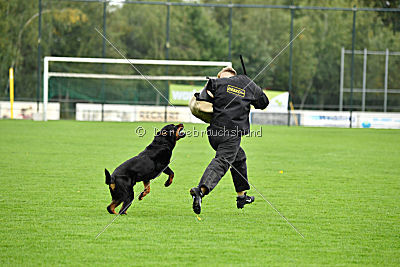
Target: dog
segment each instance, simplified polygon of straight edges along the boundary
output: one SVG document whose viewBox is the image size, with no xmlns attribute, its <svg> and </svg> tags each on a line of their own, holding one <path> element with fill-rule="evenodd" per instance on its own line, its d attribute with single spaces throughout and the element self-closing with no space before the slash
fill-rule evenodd
<svg viewBox="0 0 400 267">
<path fill-rule="evenodd" d="M 115 210 L 123 201 L 122 207 L 118 214 L 126 214 L 126 211 L 134 200 L 134 194 L 133 187 L 138 182 L 143 182 L 144 188 L 138 199 L 142 200 L 146 195 L 150 193 L 150 180 L 154 179 L 162 173 L 168 174 L 168 178 L 164 184 L 166 188 L 171 185 L 174 177 L 174 173 L 168 165 L 169 165 L 173 150 L 178 140 L 186 136 L 183 124 L 174 125 L 170 124 L 163 127 L 155 136 L 151 144 L 146 147 L 140 154 L 126 161 L 115 169 L 111 176 L 107 169 L 105 169 L 105 182 L 109 187 L 112 198 L 111 204 L 107 207 L 107 211 L 111 214 L 117 214 Z"/>
</svg>

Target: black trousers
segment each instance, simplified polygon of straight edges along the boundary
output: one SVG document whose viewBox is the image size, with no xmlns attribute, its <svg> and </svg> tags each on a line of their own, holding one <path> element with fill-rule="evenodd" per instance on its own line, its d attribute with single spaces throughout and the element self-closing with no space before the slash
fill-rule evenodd
<svg viewBox="0 0 400 267">
<path fill-rule="evenodd" d="M 247 176 L 246 154 L 240 146 L 241 139 L 241 135 L 231 134 L 226 131 L 222 132 L 220 129 L 208 126 L 207 131 L 209 142 L 212 147 L 216 152 L 216 154 L 206 169 L 199 183 L 199 187 L 203 186 L 208 189 L 206 194 L 213 190 L 218 183 L 231 166 L 231 173 L 236 192 L 239 192 L 250 189 Z"/>
</svg>

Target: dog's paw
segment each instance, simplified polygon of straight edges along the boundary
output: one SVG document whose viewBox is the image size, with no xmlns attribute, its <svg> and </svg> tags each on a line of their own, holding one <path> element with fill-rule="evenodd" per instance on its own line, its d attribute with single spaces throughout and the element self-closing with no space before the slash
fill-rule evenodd
<svg viewBox="0 0 400 267">
<path fill-rule="evenodd" d="M 171 185 L 173 181 L 174 177 L 174 173 L 172 172 L 173 173 L 169 174 L 169 176 L 165 183 L 164 184 L 165 187 L 167 187 Z"/>
<path fill-rule="evenodd" d="M 167 179 L 165 183 L 164 184 L 165 187 L 169 187 L 172 183 L 173 180 L 171 179 Z"/>
<path fill-rule="evenodd" d="M 138 198 L 139 202 L 140 201 L 144 198 L 145 194 L 144 190 L 143 192 L 141 192 Z"/>
<path fill-rule="evenodd" d="M 107 211 L 111 214 L 117 214 L 114 209 L 111 208 L 111 205 L 107 207 Z"/>
</svg>

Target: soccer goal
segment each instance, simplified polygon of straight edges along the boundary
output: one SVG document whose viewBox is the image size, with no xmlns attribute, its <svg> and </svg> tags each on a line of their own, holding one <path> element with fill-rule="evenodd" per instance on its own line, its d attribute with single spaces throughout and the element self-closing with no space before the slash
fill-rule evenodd
<svg viewBox="0 0 400 267">
<path fill-rule="evenodd" d="M 107 80 L 141 80 L 147 84 L 151 85 L 152 89 L 146 89 L 157 91 L 158 96 L 160 95 L 168 101 L 168 97 L 161 94 L 153 83 L 162 81 L 170 83 L 175 81 L 179 83 L 185 82 L 189 83 L 206 81 L 208 77 L 214 77 L 219 68 L 228 66 L 232 68 L 232 63 L 223 61 L 198 61 L 176 60 L 159 60 L 137 59 L 122 59 L 100 58 L 61 57 L 44 57 L 44 63 L 43 86 L 43 120 L 47 121 L 47 108 L 49 100 L 49 94 L 52 89 L 48 87 L 50 79 L 55 77 L 64 78 L 71 78 L 78 79 L 78 83 L 88 80 L 98 80 L 102 81 Z M 184 72 L 184 75 L 178 75 L 171 68 L 178 68 L 199 67 L 204 69 L 197 75 L 190 75 L 193 71 Z M 104 67 L 100 70 L 92 67 L 86 68 L 83 73 L 82 68 L 66 67 L 69 64 L 83 64 L 87 66 L 92 65 L 109 66 L 106 71 Z M 149 66 L 156 66 L 164 68 L 166 75 L 152 75 L 151 68 L 145 68 Z M 114 70 L 123 65 L 128 65 L 123 68 L 125 73 L 122 74 Z M 60 63 L 64 64 L 62 68 L 54 66 L 55 70 L 51 71 L 49 67 Z M 215 69 L 207 69 L 203 67 L 212 67 Z M 133 75 L 126 73 L 135 73 Z"/>
</svg>

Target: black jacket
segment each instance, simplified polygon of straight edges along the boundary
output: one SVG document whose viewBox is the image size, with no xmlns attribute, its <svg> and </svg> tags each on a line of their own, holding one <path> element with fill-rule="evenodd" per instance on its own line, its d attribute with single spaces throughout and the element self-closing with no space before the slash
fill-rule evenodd
<svg viewBox="0 0 400 267">
<path fill-rule="evenodd" d="M 250 128 L 249 119 L 250 105 L 253 105 L 257 109 L 264 109 L 269 105 L 269 100 L 260 87 L 250 80 L 250 78 L 244 75 L 237 75 L 228 78 L 210 79 L 204 89 L 205 89 L 213 94 L 214 98 L 208 98 L 205 94 L 205 90 L 200 95 L 199 100 L 205 100 L 213 103 L 213 113 L 210 125 L 237 131 L 240 135 L 244 135 L 248 134 Z"/>
</svg>

